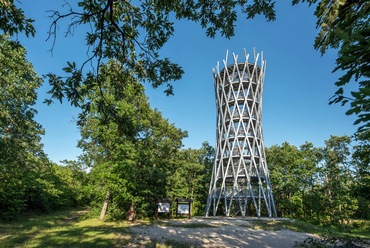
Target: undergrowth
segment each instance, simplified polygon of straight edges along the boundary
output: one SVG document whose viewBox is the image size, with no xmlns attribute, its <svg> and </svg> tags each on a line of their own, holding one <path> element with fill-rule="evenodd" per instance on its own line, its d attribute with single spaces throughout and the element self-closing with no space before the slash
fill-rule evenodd
<svg viewBox="0 0 370 248">
<path fill-rule="evenodd" d="M 341 248 L 339 247 L 347 248 L 366 247 L 370 247 L 370 242 L 369 240 L 361 239 L 360 237 L 351 235 L 339 235 L 341 236 L 336 235 L 329 231 L 325 234 L 321 235 L 320 239 L 316 238 L 309 237 L 304 240 L 304 242 L 298 243 L 296 243 L 295 247 L 314 248 L 324 248 L 328 247 Z M 346 231 L 350 233 L 349 229 Z"/>
</svg>

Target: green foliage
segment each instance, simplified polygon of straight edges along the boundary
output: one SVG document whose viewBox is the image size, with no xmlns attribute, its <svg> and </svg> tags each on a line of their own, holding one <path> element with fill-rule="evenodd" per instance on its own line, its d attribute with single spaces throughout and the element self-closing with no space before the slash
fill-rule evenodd
<svg viewBox="0 0 370 248">
<path fill-rule="evenodd" d="M 210 180 L 211 182 L 211 173 L 214 161 L 214 148 L 210 146 L 208 142 L 203 142 L 201 149 L 193 149 L 189 148 L 181 151 L 177 159 L 177 162 L 174 166 L 171 174 L 168 178 L 169 181 L 167 190 L 167 194 L 171 199 L 182 198 L 188 198 L 193 200 L 192 209 L 192 215 L 203 215 L 207 199 Z"/>
<path fill-rule="evenodd" d="M 355 174 L 357 183 L 354 187 L 354 193 L 358 198 L 359 209 L 357 217 L 359 218 L 370 219 L 370 155 L 369 157 L 370 151 L 370 144 L 368 138 L 368 134 L 364 133 L 360 133 L 355 136 L 355 139 L 358 143 L 358 145 L 354 146 L 354 151 L 352 155 L 356 169 Z"/>
<path fill-rule="evenodd" d="M 35 21 L 31 19 L 26 19 L 24 13 L 21 9 L 16 7 L 13 0 L 0 0 L 0 29 L 11 36 L 20 32 L 24 32 L 28 38 L 30 35 L 34 36 L 36 32 L 32 24 Z"/>
<path fill-rule="evenodd" d="M 318 239 L 309 237 L 305 239 L 303 243 L 296 244 L 295 247 L 313 247 L 317 248 L 336 247 L 367 247 L 370 243 L 366 240 L 360 238 L 360 237 L 349 235 L 340 236 L 333 234 L 329 229 L 327 233 L 328 234 L 321 235 L 321 239 Z M 350 230 L 347 231 L 350 233 Z"/>
<path fill-rule="evenodd" d="M 21 212 L 28 211 L 47 211 L 75 206 L 87 203 L 87 198 L 82 190 L 87 174 L 75 168 L 63 167 L 50 163 L 42 151 L 41 136 L 44 132 L 40 124 L 33 119 L 37 112 L 32 106 L 36 103 L 37 94 L 36 89 L 41 86 L 42 81 L 34 71 L 31 63 L 26 60 L 26 51 L 20 44 L 9 39 L 4 35 L 0 35 L 0 143 L 0 219 L 13 219 L 18 217 Z"/>
<path fill-rule="evenodd" d="M 355 146 L 351 155 L 351 137 L 345 136 L 332 136 L 327 141 L 326 139 L 324 148 L 315 148 L 312 144 L 307 142 L 298 149 L 286 142 L 280 146 L 276 145 L 266 149 L 266 154 L 270 172 L 271 182 L 273 189 L 277 211 L 281 217 L 289 216 L 295 218 L 305 219 L 317 224 L 329 225 L 349 225 L 351 218 L 361 218 L 368 219 L 369 210 L 368 177 L 369 173 L 368 154 L 368 139 L 362 140 L 364 136 L 358 135 L 356 140 L 361 141 L 358 146 Z"/>
<path fill-rule="evenodd" d="M 363 0 L 343 0 L 339 1 L 323 0 L 306 0 L 311 4 L 319 2 L 316 9 L 315 14 L 318 18 L 317 23 L 317 28 L 320 29 L 318 36 L 315 41 L 314 48 L 320 50 L 323 55 L 328 48 L 339 49 L 334 71 L 343 71 L 344 75 L 339 78 L 335 85 L 339 87 L 329 104 L 336 103 L 340 103 L 344 106 L 348 101 L 350 104 L 350 109 L 345 113 L 348 115 L 356 114 L 358 117 L 354 124 L 364 124 L 358 128 L 358 133 L 370 128 L 370 102 L 369 98 L 370 94 L 370 65 L 370 27 L 369 23 L 370 13 L 370 5 L 369 1 Z M 352 91 L 351 96 L 345 95 L 343 86 L 352 81 L 358 83 L 358 90 Z M 292 4 L 297 4 L 301 0 L 294 0 Z"/>
<path fill-rule="evenodd" d="M 321 172 L 321 176 L 325 182 L 322 188 L 325 196 L 324 201 L 329 207 L 331 212 L 331 221 L 336 224 L 336 211 L 339 211 L 339 216 L 343 224 L 342 213 L 343 209 L 347 216 L 357 209 L 357 202 L 352 195 L 352 186 L 354 182 L 352 178 L 351 163 L 349 155 L 350 155 L 350 148 L 351 138 L 347 136 L 331 136 L 331 139 L 325 141 L 326 146 L 323 152 L 324 160 L 324 164 Z"/>
<path fill-rule="evenodd" d="M 104 89 L 103 100 L 98 97 L 101 92 L 90 89 L 89 94 L 81 103 L 85 108 L 81 115 L 78 124 L 80 126 L 82 139 L 79 144 L 85 153 L 81 156 L 81 161 L 92 168 L 90 173 L 92 191 L 95 197 L 94 202 L 98 205 L 106 199 L 111 202 L 107 212 L 117 217 L 125 218 L 128 209 L 134 206 L 137 216 L 142 217 L 153 216 L 155 209 L 155 198 L 164 197 L 166 193 L 167 179 L 171 169 L 175 162 L 176 155 L 182 145 L 181 141 L 187 134 L 170 123 L 162 117 L 160 112 L 151 109 L 145 96 L 143 86 L 132 77 L 129 71 L 125 70 L 118 62 L 111 61 L 101 66 L 100 76 L 105 79 L 102 85 Z M 123 90 L 118 92 L 113 89 L 119 87 Z M 87 80 L 94 80 L 93 76 Z M 108 110 L 111 115 L 107 116 Z"/>
<path fill-rule="evenodd" d="M 66 34 L 70 36 L 77 27 L 87 25 L 91 28 L 91 32 L 86 32 L 86 45 L 90 58 L 81 65 L 77 66 L 74 62 L 67 62 L 66 72 L 73 74 L 66 79 L 52 73 L 48 74 L 49 82 L 52 87 L 50 91 L 51 98 L 44 101 L 49 104 L 55 99 L 61 101 L 66 98 L 73 106 L 80 106 L 80 100 L 88 95 L 87 90 L 94 88 L 103 99 L 103 88 L 104 80 L 100 74 L 101 61 L 115 60 L 121 64 L 131 75 L 135 81 L 151 83 L 154 88 L 164 85 L 168 86 L 164 92 L 168 95 L 173 94 L 172 81 L 179 80 L 184 72 L 178 64 L 171 62 L 169 58 L 161 58 L 159 51 L 174 33 L 174 23 L 170 18 L 182 19 L 197 22 L 205 29 L 207 36 L 214 38 L 218 32 L 227 38 L 234 36 L 234 28 L 237 17 L 237 12 L 241 11 L 248 18 L 253 18 L 257 15 L 264 15 L 268 21 L 275 20 L 274 2 L 270 0 L 254 0 L 251 4 L 244 0 L 210 1 L 160 1 L 146 0 L 135 3 L 121 1 L 101 0 L 96 1 L 80 0 L 74 8 L 67 2 L 62 10 L 53 11 L 51 15 L 52 22 L 49 32 L 49 38 L 57 38 L 57 25 L 67 18 L 72 20 L 68 25 Z M 82 71 L 89 61 L 95 64 L 95 68 L 85 73 Z M 112 87 L 111 91 L 121 92 L 121 88 Z M 96 80 L 82 80 L 93 76 Z"/>
<path fill-rule="evenodd" d="M 149 105 L 142 85 L 136 81 L 134 77 L 117 62 L 110 61 L 101 66 L 100 76 L 104 80 L 101 86 L 105 89 L 103 93 L 103 101 L 100 97 L 100 91 L 93 88 L 87 90 L 89 96 L 78 102 L 83 108 L 78 124 L 80 128 L 82 138 L 79 145 L 85 153 L 80 157 L 80 163 L 91 167 L 90 178 L 90 191 L 93 195 L 92 208 L 94 212 L 101 208 L 103 202 L 108 205 L 107 214 L 114 219 L 125 219 L 127 212 L 130 208 L 135 210 L 137 218 L 153 217 L 155 213 L 155 198 L 192 198 L 194 202 L 193 213 L 202 213 L 207 196 L 210 173 L 213 163 L 213 149 L 208 143 L 204 143 L 202 148 L 198 150 L 193 149 L 181 150 L 183 138 L 187 136 L 187 132 L 177 128 L 164 119 L 158 110 L 152 110 Z M 122 90 L 118 95 L 114 88 L 119 86 Z M 112 114 L 107 117 L 107 111 Z M 92 77 L 87 80 L 93 80 L 96 78 Z"/>
<path fill-rule="evenodd" d="M 370 119 L 370 102 L 369 98 L 370 94 L 370 68 L 369 64 L 370 60 L 370 27 L 367 21 L 362 26 L 363 28 L 359 30 L 355 30 L 350 40 L 344 42 L 339 51 L 337 61 L 336 59 L 337 66 L 334 70 L 342 70 L 346 73 L 335 83 L 339 88 L 331 103 L 341 103 L 343 105 L 350 101 L 351 108 L 345 113 L 348 115 L 356 114 L 358 117 L 354 124 L 364 124 L 358 128 L 358 133 L 369 129 L 370 125 L 369 121 Z M 349 83 L 354 79 L 359 85 L 359 90 L 351 92 L 351 96 L 349 97 L 344 96 L 343 86 Z M 370 139 L 370 136 L 366 138 Z M 370 4 L 368 8 L 370 9 Z"/>
<path fill-rule="evenodd" d="M 42 155 L 40 137 L 44 132 L 41 126 L 33 119 L 37 111 L 31 107 L 36 103 L 37 94 L 36 89 L 41 86 L 42 81 L 34 71 L 31 63 L 26 60 L 26 51 L 20 44 L 9 39 L 4 35 L 0 35 L 0 101 L 1 105 L 0 118 L 0 139 L 1 151 L 0 158 L 5 162 L 17 160 L 24 160 L 28 159 L 27 154 L 23 154 L 18 151 L 26 151 L 35 156 Z"/>
<path fill-rule="evenodd" d="M 61 102 L 65 99 L 73 105 L 81 108 L 78 124 L 81 130 L 82 139 L 79 145 L 84 151 L 79 162 L 65 161 L 66 167 L 61 167 L 49 162 L 43 153 L 41 141 L 42 127 L 33 120 L 36 110 L 32 108 L 36 99 L 36 89 L 43 83 L 25 57 L 25 50 L 20 44 L 0 35 L 0 186 L 1 218 L 9 219 L 14 218 L 21 212 L 35 209 L 46 211 L 84 204 L 93 199 L 94 210 L 106 199 L 111 202 L 107 212 L 114 218 L 124 218 L 128 209 L 134 207 L 138 216 L 145 218 L 154 215 L 154 199 L 158 197 L 188 197 L 194 200 L 193 213 L 201 214 L 205 204 L 213 161 L 213 148 L 206 142 L 201 149 L 181 150 L 182 140 L 187 134 L 163 118 L 158 110 L 152 110 L 147 102 L 141 82 L 149 81 L 154 88 L 167 84 L 166 94 L 173 94 L 172 82 L 181 78 L 183 71 L 180 66 L 159 55 L 160 50 L 174 33 L 174 24 L 169 17 L 199 22 L 208 36 L 213 38 L 219 33 L 227 38 L 234 36 L 234 25 L 239 10 L 249 18 L 263 14 L 268 21 L 275 20 L 274 1 L 268 0 L 186 1 L 159 1 L 145 0 L 136 5 L 122 1 L 100 0 L 96 1 L 80 0 L 76 11 L 66 2 L 66 15 L 59 11 L 53 12 L 49 36 L 56 35 L 57 26 L 64 18 L 73 17 L 66 34 L 79 26 L 88 25 L 92 27 L 92 31 L 86 34 L 86 43 L 91 56 L 82 66 L 70 61 L 63 70 L 69 75 L 66 79 L 52 73 L 47 76 L 51 86 L 49 104 L 55 99 Z M 298 148 L 287 143 L 266 149 L 277 206 L 280 214 L 309 219 L 318 223 L 327 220 L 334 224 L 350 217 L 369 218 L 369 131 L 369 61 L 369 21 L 370 5 L 368 1 L 292 0 L 293 4 L 306 1 L 311 5 L 319 2 L 315 13 L 318 18 L 317 24 L 320 31 L 314 46 L 323 53 L 329 48 L 339 48 L 336 70 L 342 70 L 346 73 L 335 83 L 339 88 L 330 103 L 351 103 L 351 109 L 346 113 L 359 115 L 355 124 L 362 124 L 356 138 L 359 144 L 350 158 L 350 138 L 333 136 L 326 143 L 326 148 L 316 148 L 309 142 Z M 35 33 L 31 20 L 26 18 L 21 9 L 16 7 L 13 0 L 0 0 L 0 30 L 11 35 L 23 32 L 28 36 Z M 351 93 L 351 97 L 345 96 L 343 87 L 354 79 L 359 85 L 359 90 Z M 89 61 L 95 62 L 95 69 L 82 71 Z M 82 169 L 82 165 L 92 167 L 91 172 L 88 176 Z"/>
<path fill-rule="evenodd" d="M 302 155 L 296 146 L 292 146 L 288 143 L 284 142 L 281 147 L 276 145 L 266 149 L 266 155 L 270 173 L 271 177 L 271 182 L 276 200 L 275 199 L 275 203 L 277 207 L 277 211 L 281 210 L 281 216 L 284 217 L 285 211 L 288 210 L 290 216 L 293 217 L 292 215 L 294 210 L 294 198 L 291 197 L 294 196 L 294 192 L 298 191 L 300 186 L 296 179 L 302 178 L 301 174 L 304 171 L 300 170 L 302 159 Z"/>
<path fill-rule="evenodd" d="M 34 161 L 33 165 L 40 166 L 37 168 L 30 168 L 26 171 L 21 171 L 18 169 L 17 174 L 14 174 L 1 182 L 0 192 L 1 208 L 0 219 L 4 219 L 9 220 L 18 218 L 21 212 L 35 211 L 44 212 L 49 212 L 53 210 L 64 209 L 88 204 L 90 199 L 84 188 L 83 181 L 86 181 L 86 173 L 82 171 L 78 172 L 83 174 L 83 178 L 74 176 L 74 171 L 66 167 L 59 166 L 46 161 L 42 163 L 39 161 Z M 1 169 L 7 169 L 5 164 Z M 0 175 L 4 176 L 4 172 Z"/>
<path fill-rule="evenodd" d="M 0 200 L 1 218 L 12 218 L 21 211 L 26 208 L 27 194 L 26 188 L 33 188 L 35 183 L 32 179 L 36 177 L 37 172 L 37 168 L 40 164 L 43 155 L 40 135 L 44 132 L 42 128 L 37 122 L 33 120 L 34 116 L 37 112 L 32 107 L 35 103 L 37 95 L 36 90 L 41 84 L 41 80 L 33 70 L 32 66 L 25 58 L 25 49 L 17 43 L 9 39 L 4 35 L 0 35 L 0 132 Z"/>
</svg>

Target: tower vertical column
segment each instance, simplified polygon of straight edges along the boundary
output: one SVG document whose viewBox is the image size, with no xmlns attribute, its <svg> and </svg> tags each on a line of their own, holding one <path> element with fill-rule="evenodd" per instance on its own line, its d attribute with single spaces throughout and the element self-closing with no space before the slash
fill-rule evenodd
<svg viewBox="0 0 370 248">
<path fill-rule="evenodd" d="M 253 63 L 248 62 L 249 57 L 244 48 L 244 62 L 238 62 L 238 56 L 233 54 L 233 63 L 227 66 L 228 52 L 224 61 L 224 69 L 220 70 L 219 64 L 213 69 L 217 114 L 217 124 L 215 154 L 215 158 L 206 209 L 206 217 L 212 212 L 215 217 L 221 206 L 225 216 L 235 216 L 239 214 L 245 218 L 247 212 L 254 211 L 259 218 L 261 214 L 261 206 L 265 205 L 268 217 L 277 216 L 266 162 L 264 146 L 262 124 L 262 97 L 266 63 L 263 59 L 263 52 L 259 61 L 259 54 L 254 53 L 254 59 Z"/>
</svg>

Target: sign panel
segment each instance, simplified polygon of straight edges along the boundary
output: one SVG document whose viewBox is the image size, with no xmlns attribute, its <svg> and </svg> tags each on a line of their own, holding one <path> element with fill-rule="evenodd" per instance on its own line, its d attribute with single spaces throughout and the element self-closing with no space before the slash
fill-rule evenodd
<svg viewBox="0 0 370 248">
<path fill-rule="evenodd" d="M 170 203 L 158 203 L 158 212 L 161 213 L 161 212 L 168 213 L 170 210 Z"/>
<path fill-rule="evenodd" d="M 178 214 L 182 214 L 186 215 L 184 214 L 189 214 L 189 205 L 188 203 L 186 204 L 178 204 Z"/>
</svg>

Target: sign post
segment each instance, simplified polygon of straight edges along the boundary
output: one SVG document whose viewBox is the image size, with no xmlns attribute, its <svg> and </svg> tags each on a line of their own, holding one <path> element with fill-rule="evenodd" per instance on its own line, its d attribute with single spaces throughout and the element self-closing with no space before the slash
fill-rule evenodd
<svg viewBox="0 0 370 248">
<path fill-rule="evenodd" d="M 188 215 L 190 220 L 191 216 L 191 204 L 193 201 L 194 200 L 183 198 L 177 198 L 176 201 L 177 202 L 176 217 L 176 219 L 178 215 Z"/>
<path fill-rule="evenodd" d="M 158 218 L 158 213 L 168 213 L 168 219 L 170 219 L 170 213 L 171 203 L 174 201 L 171 199 L 157 198 L 156 201 L 156 221 Z"/>
</svg>

